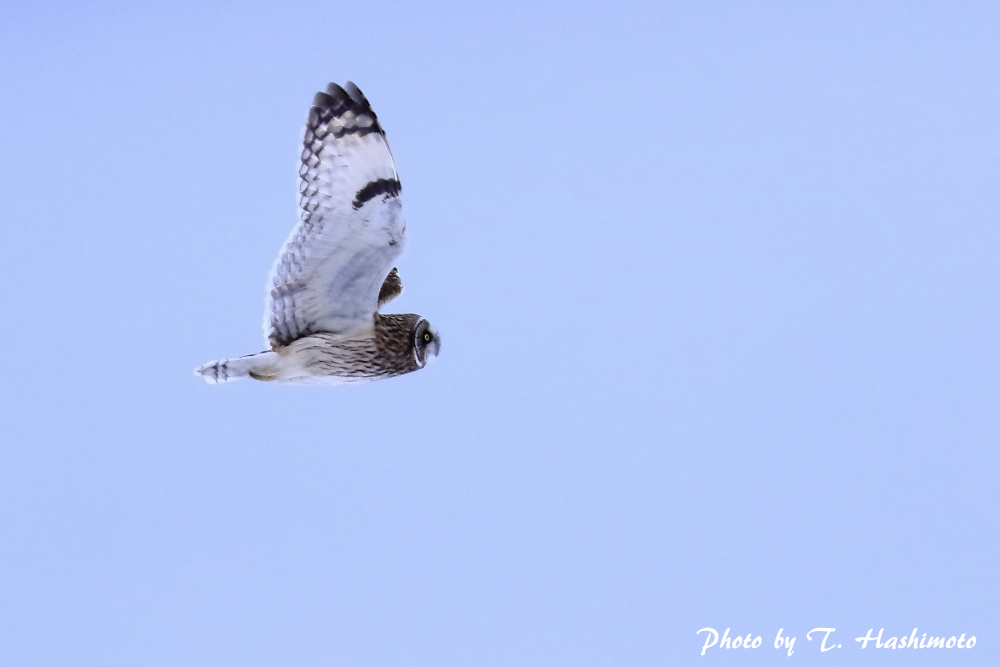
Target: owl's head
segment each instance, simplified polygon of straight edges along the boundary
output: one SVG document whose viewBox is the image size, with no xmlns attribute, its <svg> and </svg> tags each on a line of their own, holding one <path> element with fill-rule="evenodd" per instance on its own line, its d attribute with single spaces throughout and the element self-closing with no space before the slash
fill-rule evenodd
<svg viewBox="0 0 1000 667">
<path fill-rule="evenodd" d="M 424 367 L 431 359 L 437 356 L 440 350 L 440 339 L 436 331 L 434 330 L 426 319 L 420 318 L 413 330 L 413 353 L 415 361 L 420 368 Z"/>
</svg>

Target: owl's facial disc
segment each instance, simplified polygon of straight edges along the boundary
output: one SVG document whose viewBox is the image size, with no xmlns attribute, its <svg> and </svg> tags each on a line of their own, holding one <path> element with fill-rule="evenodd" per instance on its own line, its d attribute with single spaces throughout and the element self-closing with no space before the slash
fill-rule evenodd
<svg viewBox="0 0 1000 667">
<path fill-rule="evenodd" d="M 421 319 L 414 331 L 414 356 L 415 360 L 420 367 L 424 367 L 430 359 L 436 357 L 440 350 L 440 339 L 437 333 L 425 319 Z"/>
<path fill-rule="evenodd" d="M 440 338 L 437 333 L 433 328 L 429 328 L 428 332 L 425 333 L 425 341 L 427 342 L 427 348 L 426 352 L 428 361 L 433 358 L 438 356 L 440 349 Z M 426 337 L 429 333 L 430 339 Z"/>
</svg>

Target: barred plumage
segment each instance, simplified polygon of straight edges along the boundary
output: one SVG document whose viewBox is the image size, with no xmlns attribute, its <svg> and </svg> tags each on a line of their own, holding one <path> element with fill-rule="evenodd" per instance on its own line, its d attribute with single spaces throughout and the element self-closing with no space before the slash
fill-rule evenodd
<svg viewBox="0 0 1000 667">
<path fill-rule="evenodd" d="M 211 383 L 247 376 L 260 380 L 290 382 L 343 382 L 390 377 L 420 369 L 440 351 L 440 339 L 427 322 L 418 315 L 381 315 L 377 309 L 402 292 L 402 283 L 393 264 L 404 248 L 406 227 L 401 210 L 401 187 L 385 134 L 367 99 L 351 81 L 344 88 L 331 83 L 324 92 L 317 93 L 305 127 L 300 169 L 300 221 L 281 250 L 270 279 L 264 329 L 271 350 L 238 359 L 212 362 L 195 371 Z"/>
</svg>

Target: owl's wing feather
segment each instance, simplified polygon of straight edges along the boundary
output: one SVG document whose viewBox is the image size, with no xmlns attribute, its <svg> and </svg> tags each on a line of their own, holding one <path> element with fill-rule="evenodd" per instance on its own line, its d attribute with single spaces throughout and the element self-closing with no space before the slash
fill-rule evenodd
<svg viewBox="0 0 1000 667">
<path fill-rule="evenodd" d="M 270 277 L 264 327 L 268 343 L 277 348 L 303 336 L 318 332 L 344 333 L 370 324 L 379 304 L 380 290 L 405 244 L 405 222 L 401 213 L 400 184 L 385 134 L 366 98 L 352 82 L 343 87 L 331 83 L 325 92 L 316 93 L 305 129 L 300 170 L 300 221 L 283 246 Z"/>
<path fill-rule="evenodd" d="M 388 275 L 379 291 L 378 300 L 378 307 L 380 308 L 403 292 L 403 286 L 397 268 L 394 267 Z"/>
</svg>

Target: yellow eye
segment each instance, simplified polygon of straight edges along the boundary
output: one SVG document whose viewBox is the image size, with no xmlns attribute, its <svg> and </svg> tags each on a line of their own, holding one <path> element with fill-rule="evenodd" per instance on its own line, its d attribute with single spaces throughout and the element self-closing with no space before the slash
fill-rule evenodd
<svg viewBox="0 0 1000 667">
<path fill-rule="evenodd" d="M 426 342 L 428 342 L 431 340 L 431 336 L 429 332 L 426 332 L 423 337 Z"/>
</svg>

